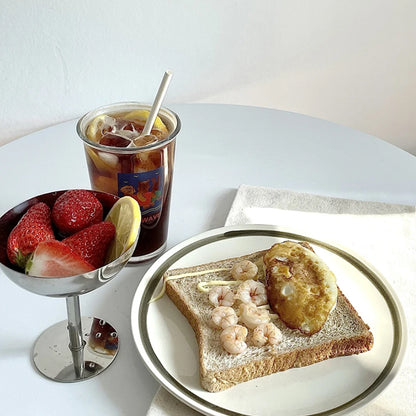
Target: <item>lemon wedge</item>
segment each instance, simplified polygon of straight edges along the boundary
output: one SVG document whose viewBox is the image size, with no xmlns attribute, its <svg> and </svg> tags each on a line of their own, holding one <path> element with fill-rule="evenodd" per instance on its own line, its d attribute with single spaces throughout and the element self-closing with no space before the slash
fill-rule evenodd
<svg viewBox="0 0 416 416">
<path fill-rule="evenodd" d="M 116 231 L 115 237 L 111 245 L 108 250 L 106 261 L 107 263 L 113 261 L 130 248 L 135 242 L 140 230 L 141 216 L 140 208 L 138 202 L 130 196 L 123 196 L 113 206 L 105 218 L 106 221 L 110 221 L 115 225 Z"/>
<path fill-rule="evenodd" d="M 138 109 L 139 110 L 134 110 L 126 114 L 123 118 L 128 119 L 126 120 L 136 121 L 141 123 L 144 125 L 149 115 L 149 111 L 148 110 Z M 154 123 L 153 128 L 161 131 L 167 133 L 168 131 L 167 127 L 165 125 L 158 115 L 157 116 Z"/>
<path fill-rule="evenodd" d="M 88 127 L 86 131 L 86 134 L 89 139 L 93 141 L 98 141 L 98 136 L 97 134 L 106 117 L 105 113 L 94 118 L 90 124 L 89 123 Z"/>
<path fill-rule="evenodd" d="M 89 147 L 85 147 L 86 152 L 92 161 L 98 171 L 102 171 L 107 172 L 112 169 L 116 169 L 118 162 L 118 157 L 109 153 L 101 152 L 97 153 L 97 151 Z"/>
</svg>

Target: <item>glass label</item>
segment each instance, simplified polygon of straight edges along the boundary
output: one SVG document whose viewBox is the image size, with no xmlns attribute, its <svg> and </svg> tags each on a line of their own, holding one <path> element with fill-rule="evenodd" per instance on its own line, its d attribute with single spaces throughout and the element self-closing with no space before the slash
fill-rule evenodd
<svg viewBox="0 0 416 416">
<path fill-rule="evenodd" d="M 142 225 L 150 227 L 157 224 L 161 214 L 162 207 L 163 185 L 163 165 L 160 168 L 149 171 L 134 173 L 118 173 L 118 194 L 120 197 L 127 196 L 131 196 L 139 203 L 142 217 Z"/>
</svg>

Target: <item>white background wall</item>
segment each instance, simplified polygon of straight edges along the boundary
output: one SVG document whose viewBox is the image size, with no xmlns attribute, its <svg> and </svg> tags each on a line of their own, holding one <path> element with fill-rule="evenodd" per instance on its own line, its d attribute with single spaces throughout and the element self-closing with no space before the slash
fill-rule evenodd
<svg viewBox="0 0 416 416">
<path fill-rule="evenodd" d="M 152 101 L 164 69 L 173 69 L 174 76 L 165 104 L 199 102 L 234 103 L 269 107 L 302 113 L 333 121 L 370 133 L 416 154 L 416 0 L 319 0 L 315 1 L 177 0 L 75 0 L 69 1 L 43 0 L 0 0 L 0 124 L 0 144 L 47 126 L 78 117 L 89 109 L 106 103 L 128 100 Z"/>
</svg>

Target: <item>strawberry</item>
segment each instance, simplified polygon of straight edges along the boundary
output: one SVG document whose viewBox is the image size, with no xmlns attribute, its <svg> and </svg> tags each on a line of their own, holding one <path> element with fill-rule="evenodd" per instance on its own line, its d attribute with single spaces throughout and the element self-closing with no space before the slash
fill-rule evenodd
<svg viewBox="0 0 416 416">
<path fill-rule="evenodd" d="M 81 256 L 85 260 L 97 268 L 101 267 L 104 263 L 105 257 L 108 249 L 115 236 L 115 227 L 113 223 L 109 221 L 104 221 L 97 224 L 92 225 L 64 239 L 63 242 L 71 248 L 75 252 Z"/>
<path fill-rule="evenodd" d="M 52 228 L 51 219 L 51 211 L 48 205 L 42 202 L 39 202 L 29 208 L 8 236 L 7 245 L 7 254 L 10 261 L 22 268 L 24 268 L 28 257 L 35 249 L 38 244 L 43 241 L 56 239 Z"/>
<path fill-rule="evenodd" d="M 103 207 L 101 203 L 92 192 L 85 190 L 69 190 L 57 198 L 57 199 L 52 209 L 52 220 L 59 231 L 61 233 L 65 236 L 73 234 L 84 228 L 102 221 L 103 217 Z"/>
<path fill-rule="evenodd" d="M 95 267 L 88 263 L 79 255 L 71 250 L 67 245 L 60 241 L 56 240 L 40 242 L 27 262 L 26 267 L 26 274 L 39 277 L 63 277 L 86 273 L 95 269 Z"/>
</svg>

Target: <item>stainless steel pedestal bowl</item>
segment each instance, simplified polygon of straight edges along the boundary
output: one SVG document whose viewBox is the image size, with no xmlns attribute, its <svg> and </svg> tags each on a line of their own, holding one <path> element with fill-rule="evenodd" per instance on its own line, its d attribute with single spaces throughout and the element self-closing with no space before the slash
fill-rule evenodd
<svg viewBox="0 0 416 416">
<path fill-rule="evenodd" d="M 45 376 L 56 381 L 71 382 L 84 380 L 100 373 L 112 363 L 118 352 L 118 339 L 117 332 L 108 322 L 96 317 L 81 317 L 79 303 L 79 295 L 95 290 L 114 278 L 127 263 L 133 254 L 137 241 L 130 248 L 114 261 L 88 273 L 66 277 L 48 278 L 27 276 L 9 261 L 6 251 L 8 235 L 23 215 L 30 207 L 39 202 L 43 202 L 52 207 L 57 198 L 66 191 L 62 190 L 37 196 L 21 203 L 4 214 L 0 219 L 0 268 L 3 273 L 16 284 L 24 289 L 37 294 L 52 297 L 65 297 L 67 308 L 67 320 L 60 322 L 45 330 L 39 337 L 35 343 L 32 354 L 32 358 L 37 369 Z M 91 191 L 102 203 L 104 210 L 104 217 L 118 199 L 115 195 L 100 192 Z"/>
</svg>

